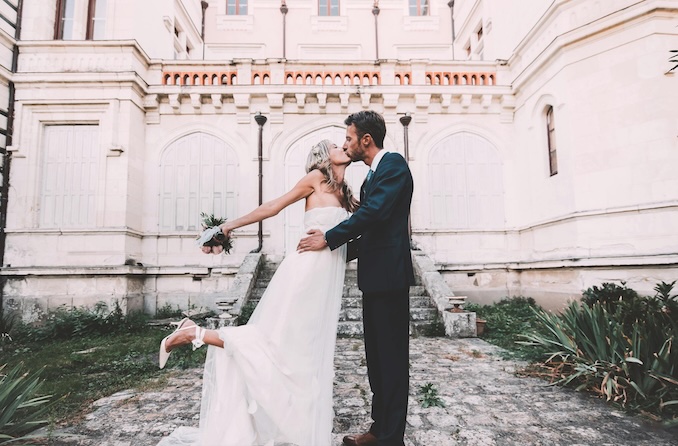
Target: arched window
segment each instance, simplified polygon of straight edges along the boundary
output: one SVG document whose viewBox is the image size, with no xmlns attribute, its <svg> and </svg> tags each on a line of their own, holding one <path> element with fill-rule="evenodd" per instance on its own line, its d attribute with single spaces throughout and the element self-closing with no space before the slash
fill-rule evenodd
<svg viewBox="0 0 678 446">
<path fill-rule="evenodd" d="M 557 157 L 555 133 L 554 111 L 552 106 L 549 106 L 546 111 L 547 140 L 549 162 L 550 176 L 555 176 L 558 172 Z"/>
<path fill-rule="evenodd" d="M 200 231 L 200 212 L 213 213 L 216 217 L 233 218 L 235 213 L 235 198 L 237 163 L 234 151 L 221 140 L 211 135 L 200 133 L 194 133 L 179 139 L 171 144 L 164 152 L 161 159 L 160 168 L 161 173 L 159 227 L 160 231 Z"/>
<path fill-rule="evenodd" d="M 477 135 L 467 132 L 461 132 L 448 137 L 436 145 L 431 152 L 429 161 L 430 209 L 430 222 L 432 227 L 451 229 L 495 229 L 504 227 L 504 208 L 502 163 L 497 149 L 487 140 Z"/>
</svg>

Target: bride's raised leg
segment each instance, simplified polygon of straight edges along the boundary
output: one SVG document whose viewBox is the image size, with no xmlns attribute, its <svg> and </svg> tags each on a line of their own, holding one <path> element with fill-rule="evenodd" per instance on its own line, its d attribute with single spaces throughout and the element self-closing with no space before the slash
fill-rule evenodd
<svg viewBox="0 0 678 446">
<path fill-rule="evenodd" d="M 198 327 L 194 322 L 189 320 L 188 322 L 183 325 L 181 329 L 177 331 L 168 337 L 165 346 L 168 353 L 174 348 L 192 343 L 197 340 L 202 346 L 202 343 L 223 348 L 223 342 L 220 338 L 216 330 L 211 330 L 200 328 L 192 330 L 188 329 L 189 327 Z M 197 349 L 200 346 L 196 346 Z"/>
<path fill-rule="evenodd" d="M 218 333 L 214 330 L 207 330 L 201 327 L 197 326 L 194 322 L 189 319 L 184 319 L 175 332 L 163 339 L 161 343 L 159 355 L 159 365 L 161 369 L 165 366 L 171 352 L 174 348 L 192 343 L 194 350 L 205 344 L 211 345 L 223 348 L 223 341 L 219 338 Z"/>
</svg>

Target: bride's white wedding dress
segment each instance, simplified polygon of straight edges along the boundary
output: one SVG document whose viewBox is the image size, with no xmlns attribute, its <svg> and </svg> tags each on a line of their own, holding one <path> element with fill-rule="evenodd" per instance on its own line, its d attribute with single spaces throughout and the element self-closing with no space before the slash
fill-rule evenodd
<svg viewBox="0 0 678 446">
<path fill-rule="evenodd" d="M 205 365 L 198 445 L 203 446 L 236 446 L 292 444 L 298 446 L 330 446 L 333 419 L 332 396 L 334 347 L 344 281 L 346 246 L 334 251 L 328 249 L 302 253 L 292 252 L 281 263 L 247 324 L 243 326 L 222 328 L 218 334 L 224 342 L 224 348 L 209 346 Z M 327 230 L 349 217 L 347 211 L 337 207 L 320 207 L 305 212 L 305 228 Z"/>
</svg>

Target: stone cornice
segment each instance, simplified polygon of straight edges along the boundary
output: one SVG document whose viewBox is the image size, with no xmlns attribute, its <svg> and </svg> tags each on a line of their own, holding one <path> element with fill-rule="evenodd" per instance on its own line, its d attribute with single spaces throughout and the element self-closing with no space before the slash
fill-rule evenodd
<svg viewBox="0 0 678 446">
<path fill-rule="evenodd" d="M 188 276 L 205 277 L 211 275 L 234 275 L 238 269 L 238 265 L 216 266 L 200 266 L 196 265 L 166 266 L 114 265 L 116 266 L 96 265 L 98 266 L 45 266 L 23 267 L 6 267 L 0 268 L 0 276 L 11 277 L 43 276 L 50 277 L 97 276 L 139 276 L 143 277 L 150 276 Z"/>
<path fill-rule="evenodd" d="M 648 15 L 662 11 L 678 12 L 678 6 L 676 2 L 671 0 L 649 0 L 645 1 L 617 0 L 604 4 L 610 11 L 609 15 L 599 12 L 596 16 L 589 10 L 582 11 L 580 15 L 565 13 L 571 10 L 583 5 L 587 0 L 557 0 L 526 37 L 516 48 L 508 63 L 510 70 L 513 74 L 511 83 L 516 93 L 537 74 L 547 66 L 553 63 L 556 54 L 569 45 L 624 26 L 628 27 L 629 23 L 638 22 Z"/>
<path fill-rule="evenodd" d="M 517 234 L 553 225 L 563 224 L 571 221 L 589 218 L 598 218 L 602 216 L 610 216 L 628 213 L 644 213 L 668 210 L 678 210 L 678 200 L 668 201 L 610 208 L 602 209 L 594 209 L 578 211 L 517 227 L 506 229 L 489 229 L 485 230 L 469 229 L 446 229 L 424 228 L 414 230 L 418 234 L 427 235 L 450 234 Z"/>
<path fill-rule="evenodd" d="M 593 256 L 589 255 L 584 258 L 567 258 L 529 261 L 503 262 L 491 263 L 487 262 L 479 263 L 441 263 L 437 264 L 438 269 L 442 271 L 462 272 L 500 270 L 511 272 L 517 272 L 529 270 L 588 268 L 616 268 L 620 267 L 631 268 L 664 267 L 676 267 L 678 263 L 678 255 L 671 253 L 666 254 L 621 256 Z"/>
</svg>

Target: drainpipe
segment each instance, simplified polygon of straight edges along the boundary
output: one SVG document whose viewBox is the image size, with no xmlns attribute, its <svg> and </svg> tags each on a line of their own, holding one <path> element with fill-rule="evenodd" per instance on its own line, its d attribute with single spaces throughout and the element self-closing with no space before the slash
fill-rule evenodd
<svg viewBox="0 0 678 446">
<path fill-rule="evenodd" d="M 254 118 L 259 127 L 258 138 L 258 167 L 259 171 L 258 178 L 258 203 L 260 207 L 263 203 L 263 131 L 263 127 L 267 120 L 268 119 L 259 112 L 258 111 Z M 259 220 L 258 227 L 258 247 L 250 253 L 258 253 L 262 251 L 263 245 L 263 222 Z"/>
<path fill-rule="evenodd" d="M 380 0 L 374 0 L 374 2 L 372 12 L 374 16 L 375 24 L 375 41 L 376 57 L 376 61 L 380 60 L 379 59 L 379 53 L 378 30 L 378 16 L 380 12 L 380 9 L 378 5 L 379 1 Z"/>
<path fill-rule="evenodd" d="M 209 4 L 207 1 L 203 0 L 201 1 L 202 13 L 201 35 L 202 43 L 202 58 L 204 61 L 205 57 L 205 29 L 206 11 L 207 7 L 208 9 Z"/>
<path fill-rule="evenodd" d="M 4 261 L 6 242 L 6 225 L 8 205 L 8 197 L 10 182 L 11 152 L 7 151 L 6 147 L 13 145 L 13 131 L 15 107 L 15 84 L 11 79 L 8 86 L 9 94 L 7 117 L 6 139 L 5 148 L 0 148 L 0 153 L 3 157 L 2 176 L 3 180 L 0 186 L 0 269 L 4 268 Z M 16 73 L 18 64 L 19 48 L 16 42 L 20 41 L 21 29 L 21 24 L 23 0 L 19 0 L 16 9 L 17 19 L 15 25 L 15 43 L 12 50 L 12 56 L 11 73 Z M 0 314 L 3 313 L 5 279 L 0 276 Z"/>
<path fill-rule="evenodd" d="M 452 60 L 455 60 L 455 54 L 454 45 L 456 37 L 455 29 L 454 14 L 454 6 L 455 0 L 449 0 L 448 5 L 450 9 L 451 13 L 451 19 L 452 41 Z"/>
<path fill-rule="evenodd" d="M 282 45 L 283 49 L 282 56 L 283 59 L 286 59 L 286 15 L 288 12 L 288 8 L 285 0 L 281 0 L 280 12 L 281 12 L 283 16 L 283 20 L 282 25 L 283 26 Z"/>
</svg>

